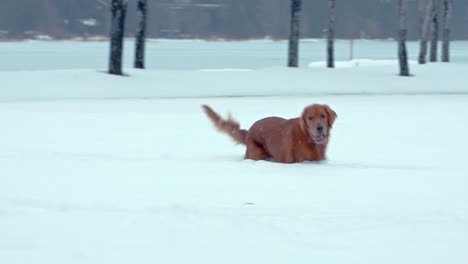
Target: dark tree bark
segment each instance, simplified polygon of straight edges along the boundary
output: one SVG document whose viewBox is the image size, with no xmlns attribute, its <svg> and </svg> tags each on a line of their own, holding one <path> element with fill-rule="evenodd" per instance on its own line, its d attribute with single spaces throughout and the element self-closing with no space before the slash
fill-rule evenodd
<svg viewBox="0 0 468 264">
<path fill-rule="evenodd" d="M 406 15 L 407 9 L 407 0 L 398 0 L 399 15 L 400 25 L 399 35 L 398 52 L 399 61 L 400 69 L 400 75 L 403 76 L 410 76 L 408 62 L 406 45 L 407 27 L 407 19 Z"/>
<path fill-rule="evenodd" d="M 288 50 L 288 67 L 298 67 L 299 46 L 300 28 L 300 18 L 299 14 L 301 9 L 301 0 L 291 0 L 291 13 L 290 30 Z"/>
<path fill-rule="evenodd" d="M 335 0 L 329 0 L 329 13 L 328 30 L 327 51 L 327 67 L 330 68 L 334 68 L 334 49 L 335 29 L 335 7 L 336 3 Z"/>
<path fill-rule="evenodd" d="M 419 5 L 420 37 L 420 52 L 418 58 L 419 65 L 420 64 L 424 64 L 426 63 L 427 53 L 427 44 L 429 36 L 429 31 L 431 18 L 431 14 L 432 4 L 433 0 L 421 0 L 419 1 Z"/>
<path fill-rule="evenodd" d="M 112 16 L 110 38 L 111 38 L 110 49 L 109 70 L 109 74 L 122 75 L 122 59 L 123 47 L 124 29 L 126 13 L 127 5 L 127 0 L 112 0 L 111 7 L 111 14 Z"/>
<path fill-rule="evenodd" d="M 444 0 L 443 3 L 443 37 L 442 58 L 442 62 L 449 62 L 450 60 L 450 51 L 449 53 L 450 45 L 450 35 L 451 31 L 450 26 L 451 13 L 452 13 L 453 0 Z"/>
<path fill-rule="evenodd" d="M 136 38 L 135 43 L 135 59 L 134 66 L 135 68 L 144 69 L 145 67 L 145 50 L 146 28 L 147 6 L 147 0 L 138 0 L 137 7 L 137 13 L 138 25 Z"/>
<path fill-rule="evenodd" d="M 439 27 L 441 0 L 433 0 L 432 8 L 431 13 L 431 37 L 430 58 L 430 62 L 436 62 L 437 60 L 437 49 L 439 37 Z"/>
</svg>

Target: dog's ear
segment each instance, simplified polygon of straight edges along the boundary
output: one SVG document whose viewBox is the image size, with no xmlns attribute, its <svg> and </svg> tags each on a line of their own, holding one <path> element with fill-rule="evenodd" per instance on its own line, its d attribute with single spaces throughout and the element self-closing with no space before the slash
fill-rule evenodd
<svg viewBox="0 0 468 264">
<path fill-rule="evenodd" d="M 337 117 L 337 116 L 336 112 L 331 109 L 328 105 L 323 105 L 326 112 L 327 112 L 328 118 L 328 124 L 330 128 L 332 127 L 334 122 Z"/>
</svg>

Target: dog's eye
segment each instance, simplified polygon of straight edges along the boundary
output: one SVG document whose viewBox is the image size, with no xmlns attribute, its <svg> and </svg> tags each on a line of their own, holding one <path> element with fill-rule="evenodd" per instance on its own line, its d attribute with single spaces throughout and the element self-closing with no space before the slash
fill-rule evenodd
<svg viewBox="0 0 468 264">
<path fill-rule="evenodd" d="M 325 116 L 323 113 L 321 116 L 322 119 L 326 117 Z"/>
<path fill-rule="evenodd" d="M 308 117 L 309 120 L 313 120 L 313 117 L 311 116 Z"/>
</svg>

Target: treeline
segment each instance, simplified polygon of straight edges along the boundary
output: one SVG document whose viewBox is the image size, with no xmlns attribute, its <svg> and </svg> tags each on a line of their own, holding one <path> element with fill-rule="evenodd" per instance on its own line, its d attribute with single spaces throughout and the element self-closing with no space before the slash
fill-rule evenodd
<svg viewBox="0 0 468 264">
<path fill-rule="evenodd" d="M 148 15 L 147 36 L 151 38 L 215 38 L 242 39 L 270 37 L 276 39 L 287 39 L 289 31 L 290 0 L 148 0 Z M 58 38 L 65 38 L 81 36 L 108 36 L 110 25 L 109 0 L 0 0 L 0 37 L 23 38 L 38 34 L 44 34 Z M 348 0 L 336 2 L 336 38 L 394 38 L 398 29 L 397 10 L 397 0 Z M 327 1 L 305 0 L 303 4 L 301 15 L 301 38 L 315 38 L 324 37 L 327 24 Z M 468 39 L 468 31 L 465 27 L 468 23 L 468 0 L 454 0 L 454 9 L 452 23 L 452 38 L 457 39 Z M 410 0 L 408 8 L 408 39 L 419 39 L 418 0 Z M 127 28 L 126 36 L 134 36 L 136 27 L 136 0 L 128 0 Z"/>
</svg>

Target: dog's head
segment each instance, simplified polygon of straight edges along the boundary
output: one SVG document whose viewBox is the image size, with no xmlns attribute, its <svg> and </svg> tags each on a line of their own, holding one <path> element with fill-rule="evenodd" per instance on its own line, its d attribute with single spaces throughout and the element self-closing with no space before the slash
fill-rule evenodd
<svg viewBox="0 0 468 264">
<path fill-rule="evenodd" d="M 302 115 L 300 119 L 300 124 L 301 128 L 308 137 L 316 144 L 325 144 L 328 142 L 329 134 L 334 122 L 338 115 L 327 105 L 314 104 L 305 108 Z"/>
</svg>

